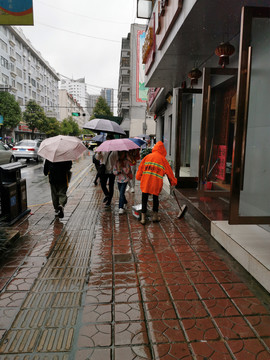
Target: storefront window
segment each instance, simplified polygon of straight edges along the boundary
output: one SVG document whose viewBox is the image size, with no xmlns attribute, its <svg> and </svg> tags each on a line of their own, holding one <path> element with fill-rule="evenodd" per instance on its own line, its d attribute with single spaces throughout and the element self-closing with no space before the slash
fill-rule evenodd
<svg viewBox="0 0 270 360">
<path fill-rule="evenodd" d="M 270 195 L 269 190 L 270 168 L 269 156 L 270 152 L 270 120 L 269 116 L 270 112 L 269 89 L 270 67 L 269 69 L 270 49 L 270 18 L 255 18 L 252 20 L 251 51 L 250 76 L 248 105 L 245 156 L 243 176 L 243 186 L 240 193 L 239 216 L 270 216 Z"/>
</svg>

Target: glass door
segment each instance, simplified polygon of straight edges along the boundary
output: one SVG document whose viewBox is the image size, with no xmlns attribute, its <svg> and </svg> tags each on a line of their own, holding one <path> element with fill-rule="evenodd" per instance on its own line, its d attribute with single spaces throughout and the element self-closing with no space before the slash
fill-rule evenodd
<svg viewBox="0 0 270 360">
<path fill-rule="evenodd" d="M 269 97 L 270 87 L 269 83 L 270 75 L 269 61 L 270 57 L 270 8 L 244 7 L 242 13 L 239 58 L 239 73 L 236 119 L 232 174 L 229 224 L 270 224 L 270 193 L 269 189 L 270 177 L 270 163 L 269 159 L 270 149 L 270 104 Z"/>
<path fill-rule="evenodd" d="M 178 183 L 182 188 L 197 188 L 198 184 L 198 171 L 199 155 L 200 133 L 201 112 L 202 104 L 202 89 L 178 89 L 178 118 L 176 138 L 177 139 L 176 146 L 175 177 L 179 180 Z"/>
<path fill-rule="evenodd" d="M 229 197 L 230 190 L 232 159 L 233 139 L 235 123 L 236 99 L 237 75 L 237 69 L 231 68 L 204 68 L 203 87 L 203 98 L 200 143 L 199 170 L 199 191 L 202 196 L 225 196 Z"/>
</svg>

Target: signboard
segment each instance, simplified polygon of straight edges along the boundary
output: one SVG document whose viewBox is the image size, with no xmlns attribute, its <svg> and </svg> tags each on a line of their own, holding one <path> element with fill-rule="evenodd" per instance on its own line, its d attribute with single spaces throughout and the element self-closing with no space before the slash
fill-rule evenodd
<svg viewBox="0 0 270 360">
<path fill-rule="evenodd" d="M 32 0 L 0 0 L 0 25 L 33 25 L 33 11 Z"/>
<path fill-rule="evenodd" d="M 147 100 L 147 96 L 148 88 L 145 87 L 145 78 L 144 74 L 145 66 L 142 62 L 142 49 L 145 39 L 145 31 L 141 30 L 140 29 L 137 33 L 137 48 L 136 69 L 136 102 L 146 102 Z"/>
<path fill-rule="evenodd" d="M 219 179 L 224 181 L 225 180 L 226 172 L 226 166 L 227 150 L 227 146 L 223 145 L 219 145 L 218 148 L 218 153 L 217 155 L 218 161 L 216 169 L 216 177 Z"/>
<path fill-rule="evenodd" d="M 178 17 L 182 10 L 182 6 L 183 0 L 178 0 L 167 2 L 169 1 L 163 0 L 159 0 L 158 9 L 159 9 L 156 30 L 156 44 L 158 49 L 160 50 L 161 49 L 171 30 Z"/>
<path fill-rule="evenodd" d="M 152 9 L 152 1 L 150 0 L 137 0 L 137 16 L 138 18 L 149 19 L 151 15 Z"/>
<path fill-rule="evenodd" d="M 4 121 L 3 115 L 0 115 L 0 126 L 3 125 Z"/>
</svg>

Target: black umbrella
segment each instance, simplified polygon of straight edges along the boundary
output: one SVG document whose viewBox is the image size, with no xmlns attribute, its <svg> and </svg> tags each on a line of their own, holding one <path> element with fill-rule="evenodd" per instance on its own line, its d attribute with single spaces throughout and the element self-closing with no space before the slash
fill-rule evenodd
<svg viewBox="0 0 270 360">
<path fill-rule="evenodd" d="M 125 131 L 119 126 L 116 122 L 104 119 L 97 119 L 97 118 L 87 122 L 83 127 L 85 129 L 89 129 L 95 131 L 102 131 L 102 132 L 118 134 L 126 135 Z"/>
</svg>

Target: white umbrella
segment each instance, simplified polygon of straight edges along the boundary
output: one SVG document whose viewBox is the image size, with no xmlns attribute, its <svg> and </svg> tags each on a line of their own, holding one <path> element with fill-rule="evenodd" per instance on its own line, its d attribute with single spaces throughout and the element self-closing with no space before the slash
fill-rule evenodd
<svg viewBox="0 0 270 360">
<path fill-rule="evenodd" d="M 95 131 L 102 131 L 108 133 L 112 133 L 126 135 L 125 131 L 122 129 L 120 125 L 113 121 L 108 120 L 104 119 L 100 119 L 96 118 L 87 122 L 83 127 L 85 129 L 89 129 Z"/>
<path fill-rule="evenodd" d="M 58 136 L 53 137 L 43 140 L 39 148 L 38 153 L 40 156 L 52 162 L 56 162 L 69 161 L 75 160 L 87 149 L 82 142 L 82 141 L 75 137 L 71 136 L 58 135 Z"/>
</svg>

